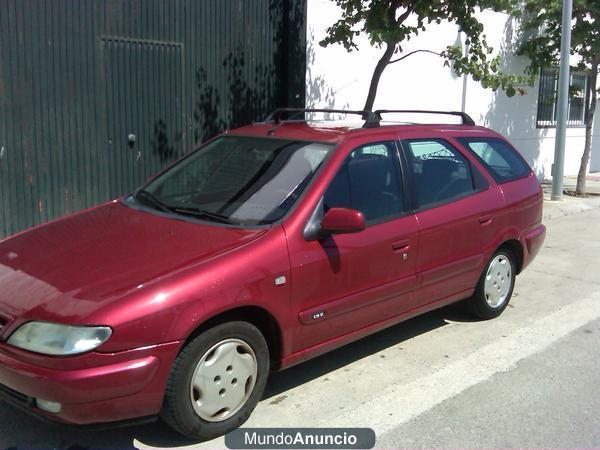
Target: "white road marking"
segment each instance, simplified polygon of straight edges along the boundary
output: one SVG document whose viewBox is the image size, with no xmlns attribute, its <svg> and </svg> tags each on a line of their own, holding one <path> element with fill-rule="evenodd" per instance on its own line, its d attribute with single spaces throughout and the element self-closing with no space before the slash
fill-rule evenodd
<svg viewBox="0 0 600 450">
<path fill-rule="evenodd" d="M 475 385 L 485 381 L 497 373 L 509 371 L 516 366 L 518 362 L 543 350 L 575 330 L 600 317 L 600 292 L 565 306 L 498 340 L 479 349 L 459 360 L 434 370 L 430 374 L 407 384 L 391 386 L 381 391 L 376 398 L 334 418 L 321 422 L 318 426 L 352 427 L 367 426 L 372 427 L 379 436 L 422 414 L 448 399 Z"/>
</svg>

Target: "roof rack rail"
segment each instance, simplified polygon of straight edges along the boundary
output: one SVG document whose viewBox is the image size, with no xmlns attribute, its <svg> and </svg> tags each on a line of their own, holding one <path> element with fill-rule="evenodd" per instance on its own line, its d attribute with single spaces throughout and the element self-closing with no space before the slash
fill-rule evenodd
<svg viewBox="0 0 600 450">
<path fill-rule="evenodd" d="M 265 120 L 265 122 L 271 122 L 277 124 L 287 120 L 282 118 L 291 114 L 293 116 L 302 113 L 315 113 L 317 112 L 326 113 L 347 114 L 360 115 L 365 122 L 363 125 L 364 128 L 378 127 L 381 117 L 375 112 L 359 110 L 328 109 L 303 108 L 278 108 L 271 113 Z M 291 121 L 292 119 L 286 119 Z"/>
<path fill-rule="evenodd" d="M 475 122 L 467 113 L 458 111 L 449 111 L 427 110 L 393 110 L 381 109 L 375 111 L 374 114 L 379 117 L 379 120 L 381 120 L 381 114 L 390 113 L 406 113 L 429 114 L 452 115 L 461 117 L 463 125 L 475 126 Z"/>
<path fill-rule="evenodd" d="M 461 117 L 463 125 L 475 126 L 475 123 L 472 118 L 464 112 L 454 111 L 424 110 L 395 110 L 382 109 L 374 111 L 356 110 L 332 109 L 298 108 L 278 108 L 271 113 L 265 120 L 266 123 L 270 123 L 279 124 L 286 121 L 292 121 L 295 119 L 285 119 L 282 117 L 298 115 L 300 113 L 314 113 L 319 112 L 324 113 L 347 114 L 360 115 L 364 121 L 363 128 L 371 128 L 380 126 L 381 114 L 392 113 L 430 114 L 448 115 L 452 115 Z"/>
</svg>

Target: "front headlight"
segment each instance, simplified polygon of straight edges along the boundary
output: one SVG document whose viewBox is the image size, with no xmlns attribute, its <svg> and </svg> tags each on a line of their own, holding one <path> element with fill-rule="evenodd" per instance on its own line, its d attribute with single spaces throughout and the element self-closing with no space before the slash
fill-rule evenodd
<svg viewBox="0 0 600 450">
<path fill-rule="evenodd" d="M 30 322 L 23 325 L 14 332 L 8 340 L 9 344 L 22 349 L 38 353 L 55 356 L 74 355 L 87 352 L 96 348 L 108 340 L 112 334 L 112 330 L 108 327 L 99 326 L 95 327 L 79 326 L 73 326 L 41 322 Z"/>
</svg>

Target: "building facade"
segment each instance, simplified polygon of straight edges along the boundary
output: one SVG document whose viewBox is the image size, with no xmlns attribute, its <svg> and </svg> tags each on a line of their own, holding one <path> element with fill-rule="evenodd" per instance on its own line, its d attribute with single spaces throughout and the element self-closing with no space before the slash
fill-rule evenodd
<svg viewBox="0 0 600 450">
<path fill-rule="evenodd" d="M 555 144 L 554 108 L 556 87 L 556 73 L 550 71 L 541 74 L 533 87 L 524 86 L 525 95 L 519 95 L 509 98 L 503 92 L 487 90 L 469 77 L 457 77 L 451 67 L 444 67 L 439 57 L 428 53 L 417 53 L 400 62 L 389 65 L 382 75 L 375 105 L 375 109 L 428 109 L 465 111 L 478 123 L 502 133 L 520 150 L 541 180 L 550 180 Z M 326 28 L 340 18 L 340 9 L 331 0 L 308 0 L 307 19 L 307 76 L 306 101 L 308 106 L 362 109 L 368 90 L 372 72 L 383 50 L 371 47 L 363 37 L 358 50 L 350 53 L 340 46 L 321 47 L 319 43 L 326 34 Z M 518 32 L 516 23 L 505 14 L 484 11 L 479 17 L 485 27 L 488 43 L 501 55 L 503 71 L 520 74 L 528 61 L 524 57 L 514 56 Z M 578 173 L 584 145 L 585 129 L 583 125 L 584 110 L 582 99 L 576 96 L 571 99 L 566 145 L 565 175 L 574 175 Z M 406 44 L 403 53 L 419 49 L 442 51 L 449 45 L 464 46 L 463 39 L 456 26 L 443 23 L 429 26 L 428 30 Z M 600 171 L 600 120 L 595 120 L 593 132 L 590 172 Z M 583 87 L 580 92 L 585 92 L 586 74 L 572 73 L 572 86 Z"/>
<path fill-rule="evenodd" d="M 264 118 L 274 107 L 297 106 L 362 109 L 371 74 L 381 52 L 363 39 L 359 51 L 348 53 L 341 46 L 320 47 L 327 28 L 340 17 L 340 9 L 330 0 L 0 0 L 0 238 L 127 193 L 156 172 L 219 131 Z M 503 93 L 486 90 L 468 77 L 458 77 L 433 54 L 419 53 L 388 67 L 381 78 L 375 108 L 464 110 L 479 123 L 503 133 L 518 147 L 541 179 L 550 179 L 555 139 L 554 116 L 555 72 L 542 73 L 534 86 L 525 88 L 526 95 L 509 98 Z M 490 43 L 501 54 L 505 70 L 518 74 L 527 62 L 514 55 L 517 26 L 505 15 L 485 12 L 481 16 Z M 417 49 L 440 51 L 448 45 L 464 45 L 457 27 L 444 23 L 434 26 L 404 47 L 405 52 Z M 574 98 L 571 105 L 571 126 L 567 129 L 566 174 L 577 174 L 583 147 L 582 109 Z M 595 121 L 590 171 L 600 171 L 600 120 Z M 573 74 L 573 85 L 585 85 L 585 74 Z"/>
</svg>

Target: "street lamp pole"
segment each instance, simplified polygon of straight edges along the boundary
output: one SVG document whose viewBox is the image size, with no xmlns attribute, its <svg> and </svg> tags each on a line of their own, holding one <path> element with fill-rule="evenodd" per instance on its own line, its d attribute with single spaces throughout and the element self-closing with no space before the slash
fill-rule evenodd
<svg viewBox="0 0 600 450">
<path fill-rule="evenodd" d="M 561 38 L 561 46 L 560 67 L 558 84 L 557 121 L 554 160 L 552 178 L 553 178 L 551 200 L 562 200 L 563 187 L 565 149 L 566 125 L 568 113 L 568 103 L 570 79 L 570 65 L 569 61 L 570 57 L 571 37 L 572 0 L 563 0 Z"/>
</svg>

